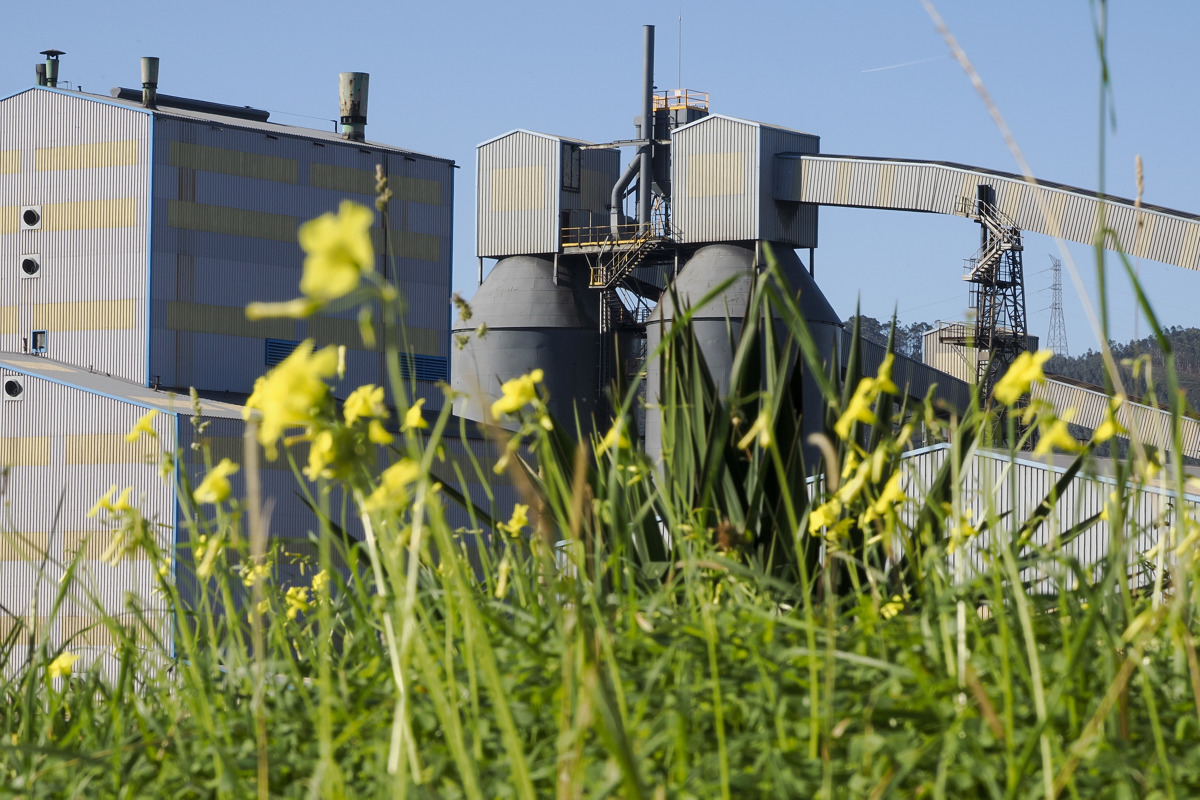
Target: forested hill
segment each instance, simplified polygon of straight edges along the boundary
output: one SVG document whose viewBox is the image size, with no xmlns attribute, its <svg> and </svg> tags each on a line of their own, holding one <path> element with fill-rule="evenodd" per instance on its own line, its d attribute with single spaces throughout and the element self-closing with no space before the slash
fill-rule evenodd
<svg viewBox="0 0 1200 800">
<path fill-rule="evenodd" d="M 1114 358 L 1117 362 L 1126 391 L 1139 400 L 1145 396 L 1152 385 L 1158 402 L 1162 407 L 1169 407 L 1165 361 L 1157 341 L 1152 336 L 1125 343 L 1110 343 Z M 1200 408 L 1200 328 L 1176 326 L 1163 331 L 1174 352 L 1180 383 L 1193 409 Z M 1099 351 L 1090 350 L 1081 355 L 1072 357 L 1053 357 L 1045 366 L 1045 372 L 1101 387 L 1105 386 L 1103 360 Z M 921 321 L 908 324 L 898 321 L 895 334 L 896 352 L 920 360 L 922 356 L 922 335 L 934 326 Z M 892 322 L 862 315 L 860 322 L 863 337 L 886 345 Z M 847 330 L 853 329 L 854 319 L 853 315 L 844 323 Z"/>
<path fill-rule="evenodd" d="M 1121 344 L 1112 342 L 1110 346 L 1127 392 L 1139 398 L 1146 395 L 1151 385 L 1159 403 L 1165 408 L 1169 404 L 1165 363 L 1161 348 L 1153 337 L 1146 338 Z M 1166 329 L 1164 333 L 1174 353 L 1180 384 L 1193 408 L 1200 405 L 1200 329 L 1176 326 Z M 1044 367 L 1046 372 L 1099 386 L 1105 386 L 1103 359 L 1098 351 L 1089 350 L 1082 355 L 1071 357 L 1054 356 Z"/>
</svg>

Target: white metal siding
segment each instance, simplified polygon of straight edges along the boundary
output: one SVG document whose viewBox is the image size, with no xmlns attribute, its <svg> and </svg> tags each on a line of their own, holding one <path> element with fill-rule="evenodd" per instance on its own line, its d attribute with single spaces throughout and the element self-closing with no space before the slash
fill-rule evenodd
<svg viewBox="0 0 1200 800">
<path fill-rule="evenodd" d="M 559 250 L 560 225 L 558 204 L 560 199 L 560 138 L 523 131 L 516 131 L 503 137 L 481 145 L 478 149 L 477 186 L 477 255 L 481 257 L 501 257 L 509 255 L 554 253 Z"/>
<path fill-rule="evenodd" d="M 758 124 L 713 115 L 672 132 L 672 178 L 673 208 L 680 241 L 686 243 L 752 241 L 761 238 L 758 221 L 761 173 Z"/>
<path fill-rule="evenodd" d="M 0 102 L 0 152 L 17 151 L 18 171 L 0 175 L 0 350 L 18 353 L 34 329 L 47 329 L 50 357 L 138 382 L 145 381 L 147 230 L 149 183 L 149 115 L 61 92 L 33 89 Z M 43 205 L 43 229 L 18 231 L 17 218 L 21 205 Z M 43 266 L 39 278 L 21 278 L 20 256 L 37 253 Z M 17 306 L 15 329 L 4 329 L 5 307 Z M 111 156 L 124 152 L 129 158 Z"/>
<path fill-rule="evenodd" d="M 962 215 L 962 201 L 974 199 L 977 184 L 987 184 L 995 188 L 997 207 L 1021 229 L 1091 245 L 1101 223 L 1099 199 L 1085 190 L 1054 184 L 1031 185 L 1017 176 L 962 165 L 821 155 L 803 158 L 802 199 L 809 203 L 956 214 Z M 1137 212 L 1130 200 L 1109 197 L 1104 204 L 1104 223 L 1115 231 L 1116 242 L 1110 236 L 1105 245 L 1141 257 L 1194 270 L 1200 268 L 1200 217 L 1152 206 Z"/>
</svg>

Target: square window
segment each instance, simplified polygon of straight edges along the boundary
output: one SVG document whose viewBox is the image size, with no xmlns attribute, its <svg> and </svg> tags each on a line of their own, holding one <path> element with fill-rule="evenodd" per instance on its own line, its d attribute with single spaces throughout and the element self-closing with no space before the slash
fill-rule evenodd
<svg viewBox="0 0 1200 800">
<path fill-rule="evenodd" d="M 31 346 L 31 351 L 35 353 L 45 353 L 47 350 L 47 330 L 32 331 Z"/>
</svg>

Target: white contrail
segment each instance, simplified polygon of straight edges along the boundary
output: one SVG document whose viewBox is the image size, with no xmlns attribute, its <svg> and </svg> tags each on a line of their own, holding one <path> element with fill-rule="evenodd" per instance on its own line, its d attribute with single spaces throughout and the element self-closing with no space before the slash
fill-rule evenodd
<svg viewBox="0 0 1200 800">
<path fill-rule="evenodd" d="M 881 71 L 916 65 L 943 59 L 947 57 L 946 55 L 941 55 L 933 57 L 907 62 L 875 68 L 861 70 L 862 73 L 868 73 Z"/>
</svg>

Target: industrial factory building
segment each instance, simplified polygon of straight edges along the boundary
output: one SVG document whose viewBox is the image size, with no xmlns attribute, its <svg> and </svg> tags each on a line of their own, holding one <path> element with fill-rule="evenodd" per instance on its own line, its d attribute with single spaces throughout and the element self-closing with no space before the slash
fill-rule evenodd
<svg viewBox="0 0 1200 800">
<path fill-rule="evenodd" d="M 379 218 L 374 226 L 376 269 L 395 280 L 408 299 L 404 368 L 429 407 L 441 407 L 448 375 L 453 183 L 453 161 L 366 140 L 366 75 L 347 72 L 342 81 L 357 91 L 340 133 L 275 124 L 265 111 L 158 93 L 156 59 L 144 59 L 142 89 L 114 89 L 108 97 L 56 88 L 60 52 L 49 51 L 40 85 L 0 100 L 0 446 L 0 466 L 10 466 L 3 498 L 5 527 L 16 532 L 0 545 L 0 616 L 45 615 L 57 585 L 56 567 L 83 549 L 86 569 L 107 612 L 122 612 L 130 594 L 149 609 L 150 567 L 136 557 L 111 567 L 98 560 L 109 540 L 88 509 L 112 485 L 133 487 L 132 497 L 153 525 L 162 549 L 171 552 L 180 533 L 178 487 L 159 476 L 159 449 L 178 450 L 193 476 L 204 471 L 193 442 L 207 444 L 215 456 L 243 461 L 242 403 L 257 378 L 305 339 L 347 347 L 345 378 L 333 390 L 339 398 L 363 383 L 385 384 L 383 347 L 363 344 L 354 312 L 249 322 L 244 309 L 249 301 L 282 301 L 296 295 L 304 256 L 297 243 L 297 226 L 351 199 L 373 207 L 378 172 L 392 191 L 385 238 Z M 264 499 L 272 505 L 271 534 L 301 544 L 317 525 L 297 496 L 291 469 L 283 459 L 264 463 Z M 95 623 L 94 608 L 64 611 L 62 637 Z M 147 410 L 161 411 L 151 422 L 158 438 L 127 442 L 124 436 Z M 189 386 L 201 394 L 203 434 L 193 426 Z"/>
</svg>

